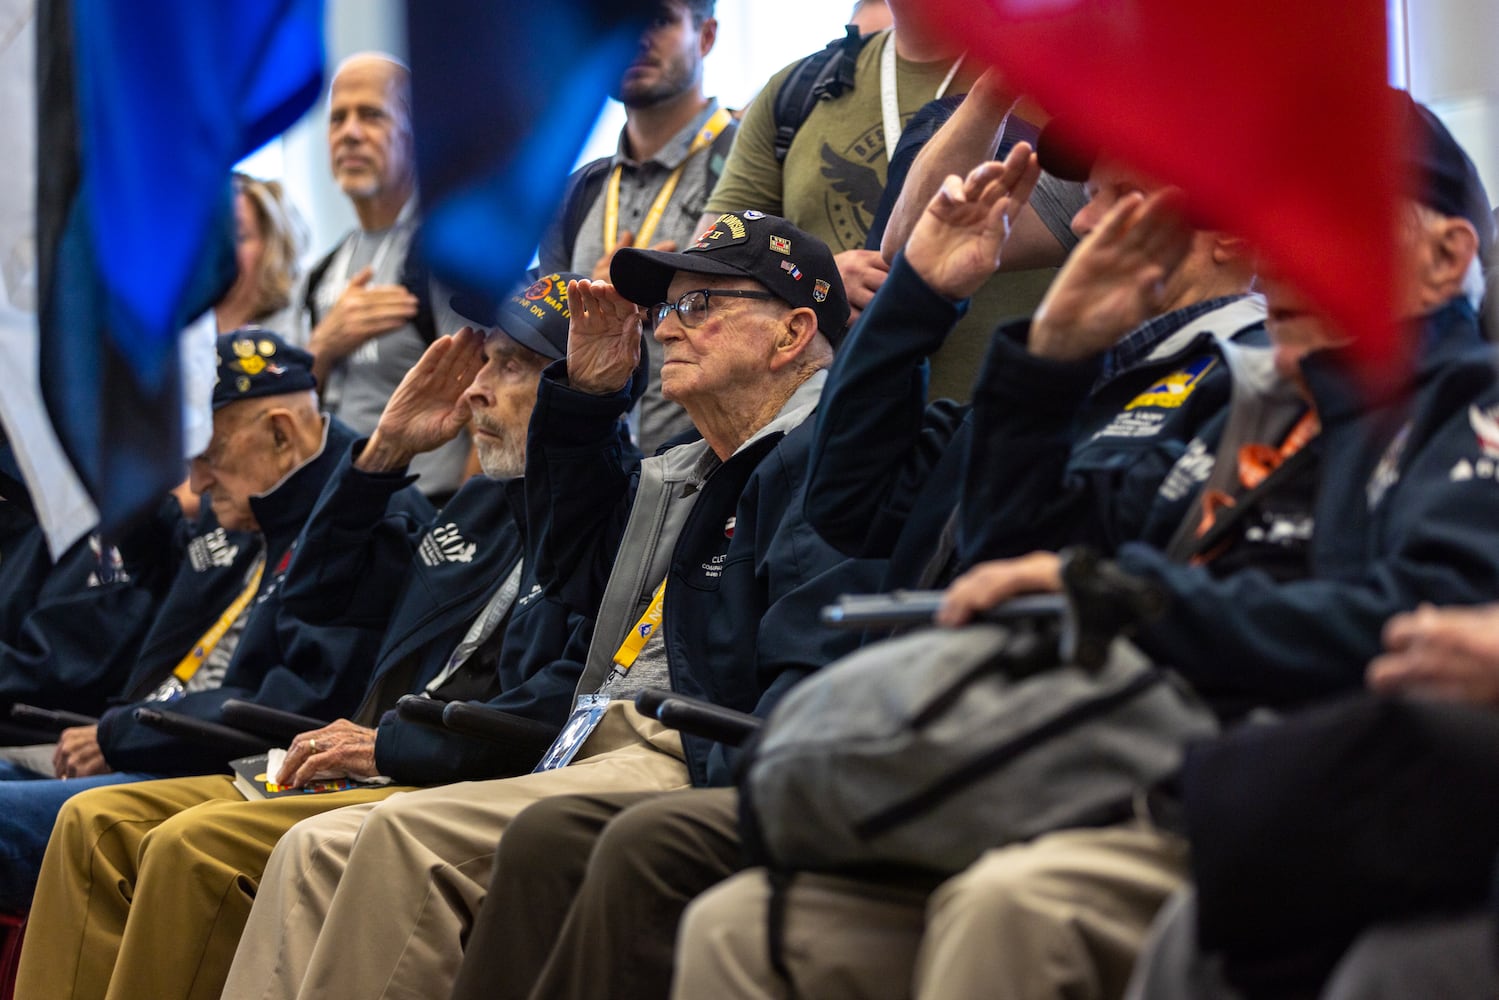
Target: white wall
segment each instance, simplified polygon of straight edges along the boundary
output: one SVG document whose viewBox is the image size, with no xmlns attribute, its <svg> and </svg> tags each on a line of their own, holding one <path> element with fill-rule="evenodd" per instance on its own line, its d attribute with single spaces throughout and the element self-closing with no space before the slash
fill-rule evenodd
<svg viewBox="0 0 1499 1000">
<path fill-rule="evenodd" d="M 1499 3 L 1494 0 L 1389 0 L 1394 7 L 1401 8 L 1406 26 L 1405 54 L 1411 93 L 1434 110 L 1469 152 L 1483 179 L 1491 199 L 1499 198 Z"/>
</svg>

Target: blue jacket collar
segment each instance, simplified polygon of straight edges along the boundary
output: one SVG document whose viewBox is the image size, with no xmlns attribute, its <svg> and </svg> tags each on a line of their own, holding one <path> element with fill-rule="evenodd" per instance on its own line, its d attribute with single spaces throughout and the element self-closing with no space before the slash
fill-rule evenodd
<svg viewBox="0 0 1499 1000">
<path fill-rule="evenodd" d="M 356 438 L 354 432 L 335 418 L 325 415 L 323 440 L 318 452 L 265 493 L 251 497 L 249 502 L 266 542 L 267 551 L 279 551 L 291 542 L 301 530 L 328 481 Z"/>
</svg>

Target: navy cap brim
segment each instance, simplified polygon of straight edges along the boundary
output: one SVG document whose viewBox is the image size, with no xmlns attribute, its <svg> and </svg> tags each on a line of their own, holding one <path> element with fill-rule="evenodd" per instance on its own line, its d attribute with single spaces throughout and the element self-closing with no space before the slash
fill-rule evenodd
<svg viewBox="0 0 1499 1000">
<path fill-rule="evenodd" d="M 468 324 L 476 328 L 492 328 L 497 325 L 499 306 L 487 297 L 471 293 L 459 292 L 450 296 L 449 305 L 453 312 Z"/>
<path fill-rule="evenodd" d="M 514 318 L 507 317 L 502 313 L 497 322 L 487 328 L 499 331 L 520 345 L 550 360 L 559 360 L 565 356 L 565 351 L 559 352 L 552 343 L 533 328 Z"/>
<path fill-rule="evenodd" d="M 743 269 L 721 261 L 710 254 L 657 251 L 632 248 L 623 248 L 615 253 L 610 265 L 610 280 L 623 297 L 638 305 L 649 307 L 667 300 L 669 287 L 674 276 L 678 271 L 724 276 L 755 277 Z"/>
<path fill-rule="evenodd" d="M 565 356 L 565 352 L 559 352 L 552 343 L 517 315 L 508 315 L 503 305 L 497 306 L 478 296 L 459 293 L 452 296 L 449 302 L 450 306 L 456 314 L 475 329 L 490 331 L 498 330 L 517 343 L 542 356 L 552 360 L 558 360 Z"/>
</svg>

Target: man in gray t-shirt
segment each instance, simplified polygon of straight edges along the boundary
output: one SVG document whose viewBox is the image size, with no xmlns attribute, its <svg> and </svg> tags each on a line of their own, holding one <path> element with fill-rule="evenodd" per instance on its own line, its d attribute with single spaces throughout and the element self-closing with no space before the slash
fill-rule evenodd
<svg viewBox="0 0 1499 1000">
<path fill-rule="evenodd" d="M 388 55 L 371 53 L 353 56 L 340 66 L 330 87 L 328 139 L 333 176 L 357 213 L 359 223 L 311 273 L 299 301 L 306 306 L 306 345 L 315 357 L 315 367 L 326 408 L 360 433 L 371 433 L 391 393 L 438 332 L 451 332 L 456 326 L 434 323 L 431 312 L 421 307 L 428 300 L 425 276 L 416 276 L 407 259 L 416 224 L 415 172 L 410 115 L 410 77 L 406 67 Z M 417 486 L 430 497 L 444 498 L 455 492 L 464 479 L 471 446 L 467 434 L 412 463 L 412 471 L 420 475 Z"/>
</svg>

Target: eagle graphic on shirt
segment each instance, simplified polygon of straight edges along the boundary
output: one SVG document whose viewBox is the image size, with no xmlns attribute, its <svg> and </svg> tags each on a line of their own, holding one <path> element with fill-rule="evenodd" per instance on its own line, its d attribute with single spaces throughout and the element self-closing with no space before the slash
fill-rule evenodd
<svg viewBox="0 0 1499 1000">
<path fill-rule="evenodd" d="M 840 199 L 846 203 L 853 224 L 860 233 L 867 233 L 883 193 L 884 186 L 878 173 L 867 165 L 847 159 L 835 152 L 825 141 L 821 148 L 822 167 L 821 174 L 828 182 L 829 190 L 828 200 L 830 209 L 833 201 Z M 833 212 L 835 225 L 840 222 Z M 857 242 L 862 243 L 862 237 Z"/>
</svg>

